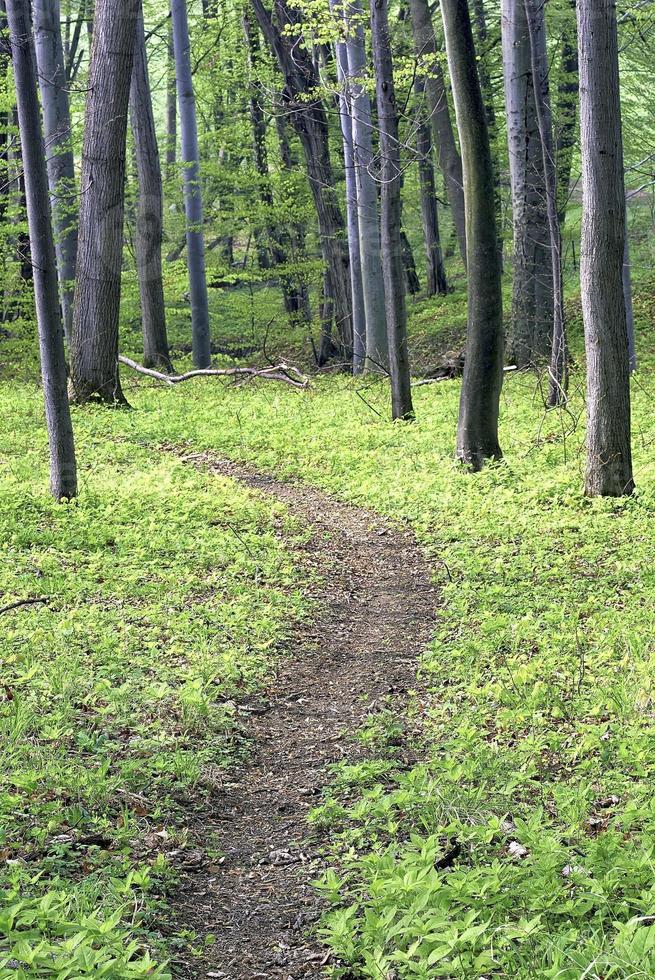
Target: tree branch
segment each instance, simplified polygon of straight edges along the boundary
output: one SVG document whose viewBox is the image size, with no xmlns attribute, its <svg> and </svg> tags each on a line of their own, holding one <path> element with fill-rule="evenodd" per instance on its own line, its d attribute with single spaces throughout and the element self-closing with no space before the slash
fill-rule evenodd
<svg viewBox="0 0 655 980">
<path fill-rule="evenodd" d="M 263 380 L 283 382 L 304 390 L 309 386 L 309 379 L 296 368 L 282 363 L 267 368 L 245 367 L 237 367 L 221 369 L 196 369 L 180 375 L 171 375 L 147 368 L 124 356 L 119 354 L 119 362 L 139 373 L 165 383 L 171 386 L 196 377 L 210 377 L 259 378 Z"/>
</svg>

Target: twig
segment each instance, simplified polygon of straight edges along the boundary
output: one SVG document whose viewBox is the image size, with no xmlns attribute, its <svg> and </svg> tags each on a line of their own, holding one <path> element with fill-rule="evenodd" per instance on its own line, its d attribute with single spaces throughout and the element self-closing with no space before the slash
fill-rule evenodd
<svg viewBox="0 0 655 980">
<path fill-rule="evenodd" d="M 0 607 L 0 614 L 2 614 L 20 607 L 30 605 L 41 604 L 48 605 L 50 600 L 45 597 L 32 597 L 15 601 L 3 607 Z"/>
<path fill-rule="evenodd" d="M 266 368 L 246 367 L 237 367 L 222 369 L 196 369 L 180 375 L 171 375 L 147 368 L 124 356 L 119 354 L 119 362 L 139 373 L 165 383 L 171 386 L 196 377 L 228 377 L 259 378 L 263 380 L 284 382 L 301 389 L 306 389 L 309 385 L 309 379 L 302 374 L 297 368 L 281 363 Z"/>
</svg>

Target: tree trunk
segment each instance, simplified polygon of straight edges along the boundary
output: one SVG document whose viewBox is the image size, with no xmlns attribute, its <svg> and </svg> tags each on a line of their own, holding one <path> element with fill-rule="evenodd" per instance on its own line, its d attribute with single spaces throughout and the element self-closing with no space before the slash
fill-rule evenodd
<svg viewBox="0 0 655 980">
<path fill-rule="evenodd" d="M 355 172 L 357 189 L 358 222 L 366 328 L 366 357 L 365 370 L 376 372 L 388 370 L 388 345 L 378 209 L 378 192 L 374 176 L 373 130 L 370 98 L 363 81 L 366 74 L 367 64 L 361 0 L 352 0 L 346 8 L 348 73 L 351 99 Z"/>
<path fill-rule="evenodd" d="M 275 120 L 282 168 L 289 174 L 294 173 L 297 168 L 296 156 L 292 151 L 288 136 L 287 122 L 285 116 L 277 113 Z M 290 249 L 292 261 L 296 263 L 303 262 L 306 258 L 306 227 L 302 221 L 297 221 L 290 226 Z M 312 315 L 308 288 L 303 276 L 299 276 L 295 288 L 295 295 L 298 312 L 306 323 L 311 323 Z"/>
<path fill-rule="evenodd" d="M 169 21 L 166 84 L 166 177 L 172 177 L 177 161 L 177 89 L 175 67 L 175 58 L 172 17 Z"/>
<path fill-rule="evenodd" d="M 424 117 L 423 105 L 424 95 L 424 80 L 417 76 L 414 87 L 417 96 L 419 117 L 417 125 L 417 151 L 423 234 L 426 252 L 427 270 L 426 288 L 429 296 L 447 293 L 447 282 L 440 240 L 438 211 L 435 178 L 432 160 L 432 143 L 430 129 Z"/>
<path fill-rule="evenodd" d="M 466 237 L 462 163 L 456 144 L 449 109 L 444 77 L 438 58 L 439 54 L 428 0 L 409 0 L 415 49 L 425 75 L 426 98 L 433 131 L 433 138 L 442 172 L 462 258 L 466 264 Z"/>
<path fill-rule="evenodd" d="M 75 399 L 82 402 L 96 400 L 114 404 L 127 402 L 121 390 L 118 366 L 118 342 L 123 240 L 126 140 L 129 93 L 136 31 L 137 10 L 134 0 L 96 0 L 82 156 L 81 201 L 71 364 L 71 379 Z"/>
<path fill-rule="evenodd" d="M 475 30 L 474 43 L 477 47 L 477 67 L 487 123 L 494 178 L 494 191 L 496 210 L 496 223 L 498 239 L 498 247 L 501 258 L 501 267 L 503 252 L 503 227 L 502 196 L 500 181 L 500 166 L 498 154 L 498 142 L 497 121 L 494 102 L 494 90 L 489 63 L 489 39 L 484 0 L 472 0 Z"/>
<path fill-rule="evenodd" d="M 401 198 L 402 174 L 398 133 L 398 117 L 395 92 L 386 0 L 370 0 L 371 32 L 376 83 L 381 167 L 381 244 L 384 275 L 392 402 L 392 419 L 414 419 L 412 400 L 407 333 L 401 229 Z"/>
<path fill-rule="evenodd" d="M 70 346 L 72 330 L 74 283 L 77 252 L 77 204 L 73 153 L 71 146 L 71 122 L 66 74 L 61 33 L 60 0 L 34 0 L 33 9 L 35 46 L 43 113 L 44 137 L 48 148 L 47 165 L 54 226 L 60 298 L 65 336 Z"/>
<path fill-rule="evenodd" d="M 364 370 L 366 353 L 366 319 L 362 278 L 362 266 L 360 248 L 357 194 L 358 190 L 355 166 L 352 105 L 352 96 L 349 83 L 349 70 L 348 55 L 345 40 L 340 38 L 335 42 L 337 74 L 339 115 L 343 146 L 346 192 L 346 211 L 352 303 L 353 355 L 353 374 L 360 374 Z M 330 0 L 330 7 L 334 16 L 342 17 L 341 8 L 337 0 Z M 339 28 L 343 29 L 344 25 L 342 20 Z"/>
<path fill-rule="evenodd" d="M 632 282 L 628 219 L 627 196 L 626 198 L 626 216 L 624 250 L 622 273 L 622 279 L 626 316 L 626 322 L 628 341 L 629 366 L 631 375 L 637 370 L 637 360 L 635 340 L 634 314 L 632 292 Z"/>
<path fill-rule="evenodd" d="M 634 487 L 631 455 L 629 358 L 622 276 L 625 229 L 625 204 L 616 11 L 615 0 L 578 0 L 578 19 L 583 206 L 581 254 L 581 291 L 587 364 L 587 464 L 585 478 L 585 493 L 590 496 L 620 496 L 632 493 Z"/>
<path fill-rule="evenodd" d="M 187 0 L 172 0 L 172 15 L 181 139 L 181 158 L 184 168 L 184 194 L 187 229 L 187 258 L 189 274 L 189 290 L 191 302 L 193 360 L 196 367 L 205 368 L 211 363 L 210 331 L 205 261 L 202 190 L 201 184 L 195 98 L 193 84 L 187 10 Z"/>
<path fill-rule="evenodd" d="M 551 349 L 553 316 L 553 297 L 545 182 L 542 147 L 537 118 L 531 63 L 530 41 L 524 0 L 503 0 L 501 12 L 502 37 L 514 243 L 513 286 L 510 337 L 512 361 L 520 368 L 533 367 L 539 359 L 547 357 Z"/>
<path fill-rule="evenodd" d="M 466 357 L 461 394 L 457 440 L 457 457 L 475 470 L 482 468 L 485 459 L 502 457 L 498 436 L 499 402 L 503 376 L 503 328 L 500 255 L 497 247 L 496 212 L 494 198 L 494 177 L 484 105 L 476 65 L 476 55 L 467 0 L 442 0 L 441 9 L 462 155 L 466 209 L 468 276 L 468 320 Z"/>
<path fill-rule="evenodd" d="M 544 5 L 542 0 L 525 0 L 525 9 L 529 28 L 533 83 L 537 118 L 541 142 L 546 195 L 553 290 L 553 326 L 547 407 L 555 407 L 566 402 L 568 383 L 568 354 L 565 322 L 561 246 L 561 236 L 557 206 L 557 173 L 554 151 L 552 121 L 548 79 L 550 68 L 547 52 Z"/>
<path fill-rule="evenodd" d="M 143 362 L 146 367 L 171 371 L 172 367 L 168 346 L 161 257 L 163 227 L 162 210 L 163 206 L 161 172 L 149 80 L 143 18 L 142 11 L 138 18 L 130 96 L 130 111 L 138 180 L 138 193 L 135 240 L 136 261 L 140 292 L 144 353 Z"/>
<path fill-rule="evenodd" d="M 52 230 L 45 151 L 41 124 L 28 0 L 7 0 L 7 16 L 11 37 L 12 55 L 26 186 L 28 220 L 35 264 L 34 284 L 46 418 L 49 439 L 51 490 L 56 500 L 69 499 L 77 495 L 76 460 L 70 410 L 68 402 L 63 330 L 59 307 L 56 259 Z"/>
<path fill-rule="evenodd" d="M 284 97 L 288 105 L 291 120 L 302 145 L 310 186 L 317 214 L 323 259 L 330 274 L 330 284 L 343 358 L 349 361 L 352 357 L 353 340 L 352 327 L 352 305 L 348 250 L 344 221 L 339 205 L 330 158 L 328 120 L 319 95 L 320 82 L 310 55 L 306 48 L 298 44 L 295 30 L 300 24 L 298 12 L 288 7 L 285 0 L 275 0 L 274 8 L 277 19 L 275 24 L 261 0 L 252 0 L 253 8 L 261 30 L 277 60 L 286 82 Z"/>
<path fill-rule="evenodd" d="M 575 5 L 575 0 L 571 0 L 571 19 L 562 30 L 560 72 L 558 90 L 556 155 L 557 161 L 558 213 L 560 227 L 564 225 L 568 201 L 573 157 L 576 145 L 577 108 L 579 94 L 578 58 Z"/>
</svg>

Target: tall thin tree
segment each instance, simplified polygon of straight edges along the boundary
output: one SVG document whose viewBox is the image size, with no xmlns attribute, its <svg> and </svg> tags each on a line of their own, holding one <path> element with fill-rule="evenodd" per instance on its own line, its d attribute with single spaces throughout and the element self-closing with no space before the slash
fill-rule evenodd
<svg viewBox="0 0 655 980">
<path fill-rule="evenodd" d="M 402 177 L 400 146 L 398 135 L 398 120 L 386 0 L 370 0 L 371 34 L 376 81 L 381 167 L 381 241 L 385 288 L 393 419 L 412 419 L 414 415 L 412 400 L 408 345 L 401 230 L 402 203 L 401 199 Z"/>
<path fill-rule="evenodd" d="M 49 441 L 51 490 L 56 500 L 69 499 L 77 495 L 76 460 L 70 410 L 68 403 L 63 331 L 59 307 L 56 260 L 52 229 L 44 142 L 42 134 L 29 6 L 29 0 L 7 0 L 6 9 L 11 38 L 11 46 L 25 178 L 28 218 L 34 265 L 34 284 L 46 417 Z"/>
<path fill-rule="evenodd" d="M 191 51 L 188 22 L 187 0 L 172 0 L 172 18 L 181 140 L 181 158 L 184 169 L 184 194 L 187 228 L 186 233 L 192 325 L 192 343 L 194 364 L 200 368 L 208 368 L 211 358 L 209 313 L 205 261 L 204 224 L 196 107 L 191 60 Z"/>
<path fill-rule="evenodd" d="M 74 162 L 71 139 L 71 121 L 66 70 L 61 33 L 60 0 L 33 0 L 33 23 L 36 55 L 43 110 L 44 137 L 48 148 L 47 163 L 55 236 L 60 299 L 62 309 L 65 335 L 70 345 L 72 330 L 74 284 L 77 253 L 77 204 Z"/>
<path fill-rule="evenodd" d="M 615 0 L 577 0 L 578 25 L 583 205 L 581 256 L 581 289 L 587 368 L 587 461 L 584 490 L 590 496 L 620 496 L 632 493 L 634 487 L 631 448 L 630 390 L 628 340 L 622 278 L 625 228 L 625 201 L 616 8 Z"/>
<path fill-rule="evenodd" d="M 118 367 L 118 345 L 123 241 L 126 140 L 129 94 L 134 52 L 138 6 L 136 0 L 96 0 L 82 153 L 81 200 L 71 363 L 71 380 L 75 399 L 81 402 L 93 400 L 114 404 L 127 403 L 121 388 Z"/>
<path fill-rule="evenodd" d="M 503 376 L 503 327 L 500 255 L 498 249 L 494 192 L 494 177 L 485 110 L 477 70 L 476 55 L 467 0 L 442 0 L 441 8 L 462 156 L 466 210 L 468 289 L 468 318 L 466 357 L 461 394 L 457 440 L 457 457 L 474 469 L 480 469 L 486 459 L 501 457 L 498 435 L 499 402 Z"/>
<path fill-rule="evenodd" d="M 152 102 L 148 69 L 143 14 L 140 10 L 137 22 L 130 95 L 130 115 L 138 182 L 138 190 L 135 235 L 135 251 L 140 293 L 144 353 L 143 362 L 146 367 L 172 370 L 168 345 L 161 256 L 163 225 L 163 203 L 161 169 Z"/>
</svg>

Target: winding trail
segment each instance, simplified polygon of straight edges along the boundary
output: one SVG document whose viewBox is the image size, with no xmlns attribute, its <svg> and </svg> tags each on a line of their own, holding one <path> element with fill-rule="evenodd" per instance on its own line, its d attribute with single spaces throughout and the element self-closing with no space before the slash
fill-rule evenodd
<svg viewBox="0 0 655 980">
<path fill-rule="evenodd" d="M 312 528 L 311 538 L 299 556 L 302 566 L 316 571 L 321 581 L 311 591 L 318 604 L 318 619 L 301 625 L 293 647 L 262 699 L 261 714 L 253 713 L 248 724 L 254 752 L 250 764 L 215 790 L 212 813 L 204 828 L 207 839 L 215 838 L 226 857 L 221 864 L 188 871 L 181 885 L 182 923 L 201 937 L 209 932 L 216 938 L 200 959 L 190 957 L 175 975 L 181 978 L 235 980 L 319 978 L 328 957 L 309 927 L 320 915 L 320 904 L 310 882 L 320 873 L 320 836 L 307 825 L 307 815 L 330 780 L 329 766 L 343 758 L 354 760 L 364 752 L 351 736 L 376 705 L 389 707 L 401 716 L 408 692 L 415 684 L 416 660 L 429 643 L 434 626 L 436 596 L 428 563 L 410 532 L 393 528 L 379 516 L 337 500 L 318 490 L 304 485 L 282 482 L 244 466 L 198 453 L 183 459 L 282 501 L 293 516 Z"/>
</svg>

